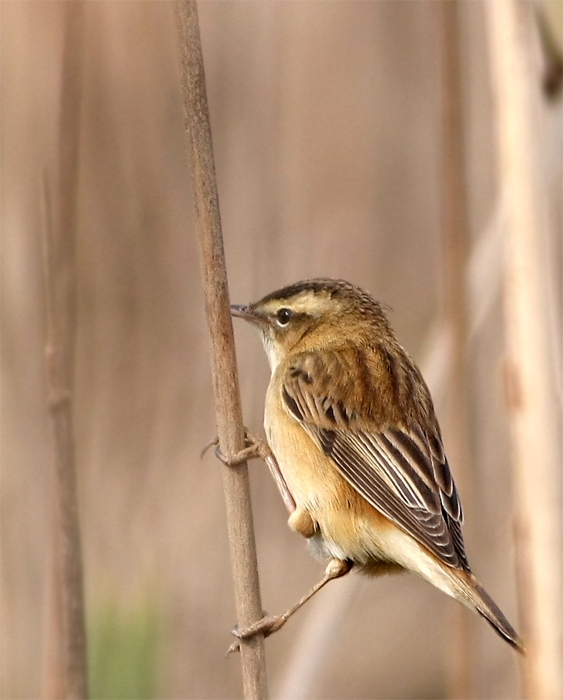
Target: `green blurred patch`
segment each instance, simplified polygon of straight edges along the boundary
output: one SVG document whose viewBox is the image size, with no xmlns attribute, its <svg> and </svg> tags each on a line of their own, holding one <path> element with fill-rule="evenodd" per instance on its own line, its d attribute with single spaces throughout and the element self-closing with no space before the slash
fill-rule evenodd
<svg viewBox="0 0 563 700">
<path fill-rule="evenodd" d="M 149 700 L 156 698 L 159 637 L 157 606 L 154 598 L 143 599 L 136 605 L 129 600 L 126 608 L 119 605 L 115 598 L 110 598 L 106 596 L 95 604 L 89 616 L 88 633 L 89 693 L 94 700 Z"/>
</svg>

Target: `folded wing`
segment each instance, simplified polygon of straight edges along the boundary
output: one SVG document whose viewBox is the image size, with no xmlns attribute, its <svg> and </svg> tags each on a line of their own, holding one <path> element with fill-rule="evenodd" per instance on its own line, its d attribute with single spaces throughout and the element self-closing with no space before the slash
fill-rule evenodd
<svg viewBox="0 0 563 700">
<path fill-rule="evenodd" d="M 469 571 L 461 531 L 462 513 L 459 499 L 444 452 L 437 423 L 434 418 L 432 430 L 424 430 L 417 420 L 410 420 L 408 425 L 387 425 L 378 430 L 370 428 L 371 420 L 361 413 L 377 414 L 377 410 L 369 411 L 370 403 L 380 400 L 375 389 L 371 389 L 371 395 L 358 402 L 358 387 L 351 383 L 344 359 L 332 352 L 329 361 L 319 354 L 303 353 L 285 370 L 282 397 L 289 411 L 330 459 L 350 485 L 377 510 L 415 539 L 447 565 Z"/>
</svg>

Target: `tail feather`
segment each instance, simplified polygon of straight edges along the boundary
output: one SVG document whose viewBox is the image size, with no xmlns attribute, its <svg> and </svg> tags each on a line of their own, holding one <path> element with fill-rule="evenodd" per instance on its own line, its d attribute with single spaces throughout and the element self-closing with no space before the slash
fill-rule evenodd
<svg viewBox="0 0 563 700">
<path fill-rule="evenodd" d="M 522 640 L 493 600 L 472 574 L 466 574 L 462 580 L 464 584 L 462 592 L 465 602 L 469 603 L 469 607 L 473 607 L 484 617 L 500 636 L 519 652 L 525 654 L 525 648 Z"/>
<path fill-rule="evenodd" d="M 514 648 L 521 653 L 525 653 L 525 648 L 522 640 L 493 600 L 483 588 L 475 580 L 475 590 L 478 595 L 475 604 L 477 610 L 491 625 L 495 630 L 501 636 Z"/>
</svg>

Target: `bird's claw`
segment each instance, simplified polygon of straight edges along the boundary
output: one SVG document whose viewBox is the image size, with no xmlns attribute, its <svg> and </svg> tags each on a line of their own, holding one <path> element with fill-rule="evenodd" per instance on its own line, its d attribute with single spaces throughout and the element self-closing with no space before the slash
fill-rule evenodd
<svg viewBox="0 0 563 700">
<path fill-rule="evenodd" d="M 227 655 L 233 652 L 240 651 L 240 640 L 246 641 L 259 634 L 263 634 L 264 639 L 280 629 L 286 621 L 286 616 L 282 615 L 269 615 L 265 614 L 262 618 L 245 629 L 239 630 L 237 625 L 230 631 L 238 640 L 233 642 L 227 651 Z"/>
<path fill-rule="evenodd" d="M 237 453 L 228 457 L 224 455 L 220 449 L 218 437 L 207 444 L 201 454 L 201 458 L 211 446 L 215 446 L 215 454 L 218 460 L 227 466 L 232 467 L 238 466 L 247 460 L 260 457 L 265 460 L 272 455 L 268 445 L 265 441 L 250 434 L 245 427 L 245 447 Z"/>
<path fill-rule="evenodd" d="M 203 458 L 209 449 L 213 446 L 218 446 L 218 437 L 215 437 L 215 438 L 206 444 L 202 450 L 200 454 L 200 459 L 204 459 Z"/>
<path fill-rule="evenodd" d="M 231 653 L 235 653 L 240 651 L 240 642 L 237 640 L 230 645 L 225 654 L 225 657 L 228 657 Z"/>
<path fill-rule="evenodd" d="M 241 630 L 237 628 L 233 629 L 232 632 L 238 639 L 245 640 L 249 639 L 258 634 L 263 634 L 265 638 L 277 631 L 282 627 L 286 620 L 285 615 L 269 615 L 265 614 L 262 618 L 245 629 Z"/>
<path fill-rule="evenodd" d="M 219 445 L 217 445 L 214 450 L 216 458 L 228 467 L 236 467 L 255 456 L 252 452 L 254 451 L 251 445 L 244 448 L 237 453 L 229 457 L 225 456 L 221 451 Z"/>
</svg>

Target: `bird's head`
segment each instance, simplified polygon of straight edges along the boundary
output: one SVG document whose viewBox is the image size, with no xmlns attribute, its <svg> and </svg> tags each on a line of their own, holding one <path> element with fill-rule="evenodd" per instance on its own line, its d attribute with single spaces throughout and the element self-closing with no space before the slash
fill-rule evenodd
<svg viewBox="0 0 563 700">
<path fill-rule="evenodd" d="M 252 323 L 261 335 L 272 369 L 306 336 L 314 342 L 315 346 L 328 347 L 339 341 L 345 341 L 349 334 L 356 335 L 359 329 L 373 326 L 374 322 L 387 323 L 380 304 L 360 288 L 342 280 L 327 279 L 306 280 L 283 288 L 268 295 L 259 301 L 248 305 L 231 305 L 232 314 Z"/>
</svg>

